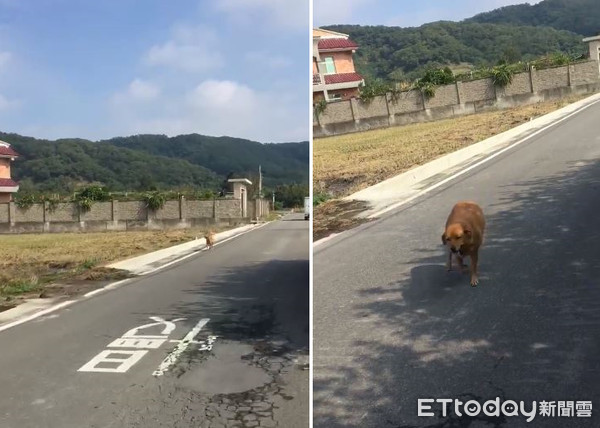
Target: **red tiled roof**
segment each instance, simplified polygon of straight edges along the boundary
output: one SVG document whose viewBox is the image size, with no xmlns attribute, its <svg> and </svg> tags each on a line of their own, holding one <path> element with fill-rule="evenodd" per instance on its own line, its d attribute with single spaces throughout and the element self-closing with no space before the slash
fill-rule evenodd
<svg viewBox="0 0 600 428">
<path fill-rule="evenodd" d="M 354 42 L 348 39 L 340 38 L 325 38 L 318 41 L 318 47 L 319 51 L 332 50 L 348 50 L 357 49 L 358 45 Z"/>
<path fill-rule="evenodd" d="M 0 178 L 0 187 L 14 187 L 18 186 L 18 183 L 11 179 L 5 178 Z"/>
<path fill-rule="evenodd" d="M 0 145 L 0 156 L 5 156 L 18 157 L 19 155 L 18 153 L 13 150 L 10 146 L 7 147 L 3 145 Z"/>
<path fill-rule="evenodd" d="M 359 81 L 363 80 L 363 78 L 360 74 L 356 73 L 340 73 L 338 74 L 329 74 L 324 76 L 326 84 L 334 84 L 350 82 Z"/>
</svg>

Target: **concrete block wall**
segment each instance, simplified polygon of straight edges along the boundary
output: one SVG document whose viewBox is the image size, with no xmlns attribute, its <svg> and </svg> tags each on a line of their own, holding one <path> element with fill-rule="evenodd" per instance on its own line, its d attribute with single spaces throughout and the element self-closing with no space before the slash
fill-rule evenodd
<svg viewBox="0 0 600 428">
<path fill-rule="evenodd" d="M 456 85 L 444 85 L 436 88 L 435 96 L 430 98 L 425 98 L 425 106 L 427 109 L 432 108 L 455 105 L 459 103 L 458 91 Z"/>
<path fill-rule="evenodd" d="M 389 97 L 390 114 L 394 115 L 422 111 L 424 108 L 424 99 L 421 91 L 412 90 L 410 91 L 405 91 L 398 94 L 395 98 Z"/>
<path fill-rule="evenodd" d="M 146 205 L 145 201 L 126 201 L 122 202 L 118 202 L 118 220 L 133 220 L 142 221 L 147 220 L 148 216 Z"/>
<path fill-rule="evenodd" d="M 497 92 L 499 96 L 510 96 L 524 94 L 532 92 L 530 73 L 520 73 L 513 76 L 512 82 L 503 88 L 498 88 Z"/>
<path fill-rule="evenodd" d="M 537 70 L 532 70 L 532 79 L 534 83 L 534 92 L 538 92 L 551 89 L 570 86 L 569 83 L 569 74 L 568 67 L 558 67 L 554 68 Z"/>
<path fill-rule="evenodd" d="M 22 209 L 15 206 L 15 212 L 14 220 L 11 222 L 18 223 L 44 223 L 44 210 L 42 204 L 33 204 L 30 208 L 26 209 Z"/>
<path fill-rule="evenodd" d="M 0 205 L 0 223 L 7 223 L 10 221 L 9 210 L 9 203 L 3 203 L 1 204 Z"/>
<path fill-rule="evenodd" d="M 598 80 L 598 63 L 594 61 L 589 61 L 587 62 L 574 64 L 569 66 L 570 68 L 570 75 L 571 85 L 574 86 L 596 83 Z"/>
<path fill-rule="evenodd" d="M 185 218 L 214 218 L 214 208 L 215 204 L 214 201 L 198 201 L 195 200 L 191 201 L 185 201 Z"/>
<path fill-rule="evenodd" d="M 389 94 L 375 98 L 369 102 L 363 102 L 357 99 L 329 103 L 324 112 L 319 115 L 313 126 L 313 133 L 315 137 L 338 135 L 372 129 L 459 116 L 490 108 L 507 108 L 565 96 L 572 93 L 594 93 L 600 84 L 600 73 L 597 61 L 586 61 L 570 65 L 526 72 L 514 75 L 511 83 L 505 87 L 496 87 L 491 78 L 456 83 L 437 87 L 434 97 L 427 98 L 418 90 L 405 91 L 395 95 Z"/>
<path fill-rule="evenodd" d="M 47 221 L 54 222 L 72 222 L 79 221 L 79 211 L 77 205 L 72 203 L 59 203 L 52 209 L 48 208 L 46 217 Z"/>
<path fill-rule="evenodd" d="M 88 212 L 81 211 L 76 203 L 60 203 L 53 207 L 48 204 L 34 204 L 26 209 L 19 209 L 14 202 L 0 203 L 0 233 L 24 233 L 126 230 L 137 230 L 175 228 L 209 225 L 218 222 L 224 222 L 232 224 L 247 223 L 251 217 L 242 218 L 241 199 L 220 199 L 204 201 L 189 201 L 182 199 L 167 201 L 163 207 L 155 212 L 148 210 L 144 201 L 115 201 L 94 203 Z M 248 206 L 255 207 L 255 201 L 249 199 Z"/>
</svg>

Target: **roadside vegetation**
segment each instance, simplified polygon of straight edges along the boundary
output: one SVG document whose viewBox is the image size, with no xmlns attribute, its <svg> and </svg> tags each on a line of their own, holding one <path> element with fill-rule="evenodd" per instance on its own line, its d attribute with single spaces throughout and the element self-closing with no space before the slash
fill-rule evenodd
<svg viewBox="0 0 600 428">
<path fill-rule="evenodd" d="M 365 84 L 360 87 L 359 99 L 369 103 L 374 97 L 389 94 L 393 100 L 400 92 L 417 89 L 421 90 L 426 97 L 434 98 L 437 86 L 486 78 L 492 78 L 494 83 L 498 87 L 503 87 L 511 83 L 512 78 L 515 74 L 528 71 L 532 68 L 539 70 L 588 60 L 580 54 L 569 54 L 561 52 L 554 52 L 526 62 L 522 61 L 510 62 L 511 56 L 504 57 L 494 66 L 481 65 L 477 67 L 467 67 L 463 66 L 454 70 L 450 66 L 441 67 L 429 66 L 422 69 L 420 77 L 412 81 L 403 79 L 399 81 L 388 79 L 366 77 Z M 315 106 L 315 114 L 320 114 Z"/>
</svg>

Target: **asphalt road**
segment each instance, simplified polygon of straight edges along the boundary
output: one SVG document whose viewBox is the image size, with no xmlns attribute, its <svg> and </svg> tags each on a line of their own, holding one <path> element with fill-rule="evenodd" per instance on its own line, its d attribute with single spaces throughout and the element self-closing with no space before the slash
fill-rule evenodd
<svg viewBox="0 0 600 428">
<path fill-rule="evenodd" d="M 600 131 L 600 102 L 463 176 L 376 221 L 339 236 L 317 247 L 314 258 L 314 427 L 403 427 L 600 427 Z M 455 202 L 467 198 L 481 204 L 488 221 L 486 241 L 480 253 L 480 286 L 469 287 L 469 275 L 444 271 L 445 254 L 440 241 L 447 215 Z M 433 417 L 417 416 L 417 399 L 440 398 L 484 401 L 498 397 L 502 400 L 524 401 L 528 412 L 534 400 L 538 402 L 538 415 L 528 424 L 522 416 L 458 416 L 452 411 L 445 417 L 441 415 L 441 404 L 433 405 Z M 592 401 L 592 418 L 539 416 L 541 401 Z"/>
<path fill-rule="evenodd" d="M 0 428 L 167 427 L 307 427 L 309 418 L 308 344 L 309 340 L 309 226 L 301 215 L 292 215 L 190 258 L 152 275 L 135 279 L 131 284 L 97 295 L 56 312 L 0 333 Z"/>
</svg>

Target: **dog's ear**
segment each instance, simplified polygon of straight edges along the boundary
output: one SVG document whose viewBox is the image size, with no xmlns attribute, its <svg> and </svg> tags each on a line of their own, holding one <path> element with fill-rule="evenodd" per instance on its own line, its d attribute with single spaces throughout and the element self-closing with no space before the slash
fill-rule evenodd
<svg viewBox="0 0 600 428">
<path fill-rule="evenodd" d="M 441 235 L 443 236 L 441 237 L 443 245 L 446 245 L 447 239 L 445 232 Z"/>
<path fill-rule="evenodd" d="M 472 231 L 469 229 L 464 229 L 463 232 L 465 236 L 469 239 L 471 239 L 472 235 Z"/>
</svg>

